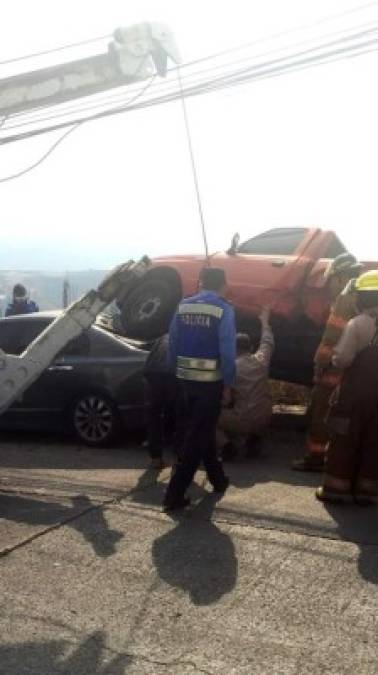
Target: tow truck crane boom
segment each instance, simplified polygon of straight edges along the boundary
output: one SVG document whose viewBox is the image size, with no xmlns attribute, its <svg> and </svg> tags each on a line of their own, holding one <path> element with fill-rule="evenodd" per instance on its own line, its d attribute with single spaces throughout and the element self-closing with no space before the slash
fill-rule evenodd
<svg viewBox="0 0 378 675">
<path fill-rule="evenodd" d="M 114 30 L 113 39 L 109 44 L 107 52 L 76 60 L 23 73 L 0 79 L 0 115 L 7 117 L 13 114 L 62 103 L 147 79 L 155 74 L 162 76 L 166 74 L 168 57 L 176 64 L 180 62 L 180 56 L 173 36 L 169 28 L 163 24 L 155 22 L 145 22 Z"/>
<path fill-rule="evenodd" d="M 148 257 L 144 257 L 138 262 L 130 261 L 115 268 L 102 282 L 96 290 L 91 290 L 71 305 L 46 328 L 27 348 L 20 356 L 7 354 L 0 349 L 0 414 L 6 410 L 39 376 L 51 363 L 55 357 L 65 346 L 68 342 L 78 336 L 92 325 L 98 314 L 122 292 L 122 296 L 133 288 L 140 278 L 148 271 L 150 265 Z"/>
</svg>

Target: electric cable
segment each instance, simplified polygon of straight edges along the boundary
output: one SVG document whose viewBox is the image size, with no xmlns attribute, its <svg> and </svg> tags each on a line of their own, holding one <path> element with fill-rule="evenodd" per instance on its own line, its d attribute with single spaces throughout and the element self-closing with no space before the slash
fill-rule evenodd
<svg viewBox="0 0 378 675">
<path fill-rule="evenodd" d="M 49 157 L 52 153 L 68 136 L 81 126 L 84 122 L 77 123 L 61 135 L 59 139 L 53 143 L 51 147 L 35 162 L 31 165 L 24 169 L 16 173 L 6 177 L 0 178 L 0 184 L 20 177 L 28 173 L 39 166 L 43 162 Z"/>
<path fill-rule="evenodd" d="M 131 94 L 129 85 L 126 91 L 103 96 L 103 94 L 95 95 L 96 100 L 91 103 L 86 100 L 84 104 L 81 98 L 81 102 L 68 108 L 63 108 L 67 103 L 39 108 L 38 118 L 33 116 L 37 111 L 36 110 L 12 114 L 8 116 L 10 122 L 16 121 L 16 123 L 7 123 L 6 129 L 11 129 L 47 121 L 67 116 L 72 113 L 79 113 L 103 107 L 109 103 L 116 102 L 127 94 Z M 259 54 L 223 64 L 215 65 L 209 68 L 184 75 L 184 77 L 180 74 L 181 81 L 190 79 L 209 72 L 210 73 L 220 68 L 224 69 L 233 65 L 286 50 L 295 47 L 307 44 L 319 38 L 314 38 L 298 42 L 291 45 L 276 48 Z M 354 40 L 375 32 L 378 30 L 378 23 L 371 22 L 357 27 L 368 29 L 339 39 L 342 41 Z M 156 82 L 154 86 L 155 92 L 164 89 L 173 84 L 171 79 L 164 82 Z M 331 33 L 321 37 L 331 37 L 347 31 L 344 30 Z M 45 115 L 39 115 L 44 110 L 53 112 L 55 108 L 55 114 Z M 321 49 L 323 45 L 315 45 L 312 50 Z M 169 70 L 170 74 L 177 68 Z"/>
<path fill-rule="evenodd" d="M 328 15 L 314 22 L 307 24 L 302 24 L 296 27 L 272 34 L 248 43 L 214 53 L 209 56 L 203 57 L 186 63 L 183 67 L 199 63 L 210 58 L 217 57 L 247 48 L 249 46 L 297 32 L 313 28 L 318 25 L 340 19 L 365 10 L 378 5 L 378 0 L 371 0 L 371 1 L 342 12 Z M 68 49 L 74 48 L 101 41 L 111 38 L 113 34 L 106 34 L 106 35 L 95 37 L 80 41 L 66 44 L 58 47 L 28 54 L 0 61 L 0 65 L 4 65 L 50 54 Z"/>
<path fill-rule="evenodd" d="M 82 119 L 82 121 L 75 123 L 72 127 L 62 134 L 38 160 L 31 165 L 15 174 L 0 178 L 0 183 L 11 181 L 24 175 L 36 168 L 46 160 L 54 151 L 69 135 L 75 131 L 87 121 Z M 146 86 L 142 88 L 138 95 L 138 96 L 142 96 L 150 85 L 156 76 L 157 75 L 153 75 Z M 133 100 L 137 100 L 135 96 Z"/>
<path fill-rule="evenodd" d="M 109 39 L 113 35 L 109 34 L 109 35 L 100 36 L 92 38 L 77 42 L 71 43 L 57 47 L 51 49 L 11 58 L 6 60 L 0 61 L 0 66 L 8 64 L 22 61 L 46 55 L 89 44 Z"/>
<path fill-rule="evenodd" d="M 309 24 L 303 24 L 299 26 L 272 34 L 244 44 L 218 52 L 216 52 L 201 58 L 187 62 L 181 66 L 181 68 L 203 62 L 209 58 L 213 58 L 225 55 L 234 52 L 239 51 L 254 45 L 300 31 L 312 29 L 316 26 L 353 14 L 378 5 L 378 0 L 372 0 L 372 1 L 343 12 L 329 15 Z"/>
<path fill-rule="evenodd" d="M 188 87 L 184 91 L 186 97 L 198 95 L 215 91 L 270 76 L 292 72 L 299 67 L 303 68 L 325 63 L 331 60 L 339 60 L 353 54 L 358 55 L 376 50 L 374 46 L 378 43 L 378 37 L 353 45 L 349 45 L 316 54 L 312 52 L 319 52 L 320 46 L 314 49 L 306 50 L 277 59 L 254 65 L 211 80 L 207 80 Z M 135 110 L 173 101 L 180 97 L 180 92 L 175 91 L 156 98 L 151 98 L 141 102 L 132 103 L 84 117 L 71 120 L 9 136 L 0 136 L 0 144 L 12 142 L 66 127 L 79 122 L 93 120 L 127 111 Z M 335 45 L 345 40 L 331 42 L 324 46 Z"/>
</svg>

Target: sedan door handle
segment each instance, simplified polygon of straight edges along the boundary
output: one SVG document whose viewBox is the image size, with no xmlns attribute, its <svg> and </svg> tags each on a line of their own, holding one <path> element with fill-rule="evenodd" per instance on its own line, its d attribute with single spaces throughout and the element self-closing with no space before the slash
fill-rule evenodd
<svg viewBox="0 0 378 675">
<path fill-rule="evenodd" d="M 50 371 L 71 371 L 73 370 L 73 366 L 65 365 L 54 365 L 56 366 L 51 366 L 47 369 Z"/>
<path fill-rule="evenodd" d="M 284 260 L 275 260 L 270 264 L 275 267 L 282 267 L 286 265 L 286 261 Z"/>
</svg>

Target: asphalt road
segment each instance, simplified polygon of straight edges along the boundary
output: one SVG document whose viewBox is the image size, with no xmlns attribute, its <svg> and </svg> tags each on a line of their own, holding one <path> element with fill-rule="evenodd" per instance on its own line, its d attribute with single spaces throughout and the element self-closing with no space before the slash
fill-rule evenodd
<svg viewBox="0 0 378 675">
<path fill-rule="evenodd" d="M 161 512 L 160 505 L 169 468 L 158 476 L 148 468 L 147 453 L 134 443 L 108 450 L 88 450 L 51 437 L 6 435 L 0 440 L 0 675 L 109 675 L 286 674 L 318 673 L 374 675 L 378 672 L 378 510 L 353 507 L 325 507 L 313 498 L 318 477 L 290 471 L 290 459 L 299 453 L 304 439 L 298 432 L 277 430 L 271 433 L 260 458 L 226 465 L 233 484 L 222 500 L 215 499 L 200 471 L 192 491 L 192 507 L 174 520 Z"/>
</svg>

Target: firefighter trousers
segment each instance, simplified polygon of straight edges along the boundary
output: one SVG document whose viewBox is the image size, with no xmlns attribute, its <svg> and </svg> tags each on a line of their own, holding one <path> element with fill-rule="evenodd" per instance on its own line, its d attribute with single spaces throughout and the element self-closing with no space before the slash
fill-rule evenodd
<svg viewBox="0 0 378 675">
<path fill-rule="evenodd" d="M 340 382 L 340 371 L 332 367 L 328 367 L 324 372 L 320 380 L 314 387 L 312 391 L 309 413 L 310 420 L 306 440 L 306 455 L 320 462 L 324 460 L 327 445 L 329 438 L 329 433 L 326 422 L 331 397 L 333 392 Z"/>
<path fill-rule="evenodd" d="M 355 360 L 353 364 L 346 373 L 341 384 L 338 398 L 331 410 L 329 418 L 329 423 L 331 430 L 331 438 L 327 451 L 323 486 L 327 488 L 344 493 L 367 494 L 378 496 L 378 347 L 365 349 Z"/>
</svg>

